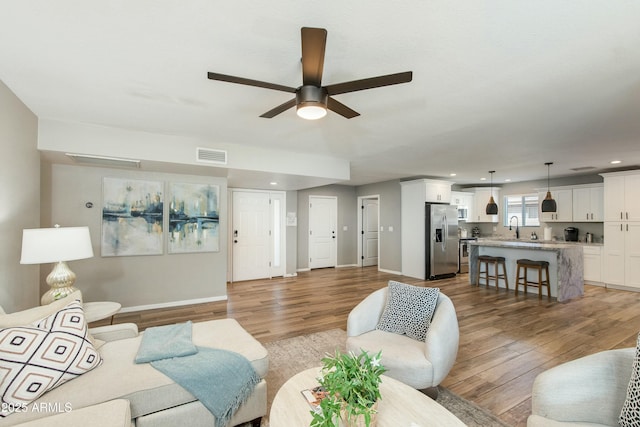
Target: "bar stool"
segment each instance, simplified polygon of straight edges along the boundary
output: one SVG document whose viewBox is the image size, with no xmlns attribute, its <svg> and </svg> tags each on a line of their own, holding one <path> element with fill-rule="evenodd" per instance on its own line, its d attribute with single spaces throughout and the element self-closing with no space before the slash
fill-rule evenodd
<svg viewBox="0 0 640 427">
<path fill-rule="evenodd" d="M 542 299 L 542 286 L 546 287 L 548 299 L 551 299 L 550 291 L 549 272 L 549 262 L 545 261 L 537 261 L 526 259 L 517 259 L 517 268 L 516 277 L 517 279 L 515 291 L 515 295 L 518 295 L 519 286 L 523 285 L 525 296 L 527 293 L 527 286 L 537 287 L 539 299 Z M 538 277 L 537 281 L 532 281 L 528 280 L 528 269 L 538 270 Z M 542 274 L 543 269 L 545 272 L 545 278 L 543 281 Z M 524 274 L 521 278 L 521 267 L 524 271 Z"/>
<path fill-rule="evenodd" d="M 481 273 L 484 273 L 485 286 L 489 287 L 491 279 L 495 282 L 496 292 L 499 288 L 498 283 L 499 279 L 503 279 L 507 290 L 509 289 L 507 273 L 506 272 L 505 257 L 497 257 L 485 255 L 480 255 L 478 258 L 475 286 L 480 286 Z M 490 270 L 489 266 L 492 264 L 494 266 L 493 271 L 494 275 L 490 275 Z M 498 266 L 502 265 L 502 273 L 498 274 Z M 484 265 L 484 271 L 481 269 L 482 265 Z"/>
</svg>

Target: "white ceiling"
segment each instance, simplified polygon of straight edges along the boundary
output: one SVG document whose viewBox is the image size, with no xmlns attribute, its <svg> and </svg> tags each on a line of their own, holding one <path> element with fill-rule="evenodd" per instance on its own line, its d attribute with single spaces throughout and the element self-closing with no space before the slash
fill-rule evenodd
<svg viewBox="0 0 640 427">
<path fill-rule="evenodd" d="M 247 1 L 165 0 L 2 0 L 0 11 L 0 78 L 39 118 L 101 125 L 168 135 L 182 135 L 220 142 L 343 158 L 351 162 L 351 180 L 342 182 L 356 185 L 412 176 L 445 177 L 461 184 L 477 183 L 495 169 L 494 182 L 546 179 L 545 162 L 552 161 L 551 177 L 579 174 L 571 169 L 591 166 L 596 171 L 611 167 L 610 160 L 622 160 L 621 166 L 640 165 L 640 1 L 569 0 L 505 1 L 488 0 L 324 1 L 297 0 Z M 207 70 L 295 87 L 301 85 L 300 30 L 303 25 L 328 29 L 323 85 L 410 70 L 414 72 L 411 83 L 340 95 L 335 98 L 362 114 L 349 120 L 330 112 L 323 120 L 310 122 L 297 118 L 294 108 L 270 120 L 258 116 L 289 99 L 292 94 L 208 80 Z M 242 172 L 229 173 L 231 186 L 243 186 Z"/>
</svg>

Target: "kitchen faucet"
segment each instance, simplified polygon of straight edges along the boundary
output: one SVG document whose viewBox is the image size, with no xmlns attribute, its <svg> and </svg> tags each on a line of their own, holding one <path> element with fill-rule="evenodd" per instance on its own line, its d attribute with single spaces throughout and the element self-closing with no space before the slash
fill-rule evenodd
<svg viewBox="0 0 640 427">
<path fill-rule="evenodd" d="M 511 222 L 514 217 L 516 220 L 516 229 L 515 231 L 516 239 L 519 239 L 519 232 L 518 221 L 519 223 L 518 217 L 514 215 L 514 216 L 511 217 L 509 223 L 509 230 L 511 231 L 512 229 Z"/>
</svg>

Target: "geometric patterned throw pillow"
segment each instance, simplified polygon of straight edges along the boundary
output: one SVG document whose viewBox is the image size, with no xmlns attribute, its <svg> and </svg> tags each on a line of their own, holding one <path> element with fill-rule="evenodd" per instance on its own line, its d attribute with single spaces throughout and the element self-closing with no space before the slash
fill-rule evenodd
<svg viewBox="0 0 640 427">
<path fill-rule="evenodd" d="M 0 329 L 0 394 L 2 405 L 0 417 L 5 417 L 11 414 L 13 409 L 23 408 L 50 390 L 99 366 L 103 360 L 89 340 L 88 330 L 81 303 L 75 300 L 59 311 L 31 325 Z"/>
<path fill-rule="evenodd" d="M 389 281 L 388 286 L 387 304 L 378 322 L 377 329 L 398 334 L 404 334 L 418 341 L 425 341 L 427 332 L 436 307 L 439 292 L 439 288 L 429 288 L 414 286 L 394 281 Z"/>
<path fill-rule="evenodd" d="M 638 335 L 635 358 L 633 363 L 632 374 L 628 385 L 626 399 L 622 408 L 619 420 L 619 425 L 622 427 L 640 427 L 640 334 Z"/>
</svg>

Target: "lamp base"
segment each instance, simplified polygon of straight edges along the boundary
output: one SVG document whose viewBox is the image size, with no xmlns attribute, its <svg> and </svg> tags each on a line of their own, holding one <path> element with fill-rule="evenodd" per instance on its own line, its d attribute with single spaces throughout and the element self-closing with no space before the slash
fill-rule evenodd
<svg viewBox="0 0 640 427">
<path fill-rule="evenodd" d="M 55 264 L 51 273 L 46 277 L 46 283 L 52 288 L 44 294 L 41 299 L 41 305 L 47 305 L 78 290 L 73 285 L 76 279 L 75 273 L 69 269 L 66 262 L 62 261 Z"/>
</svg>

